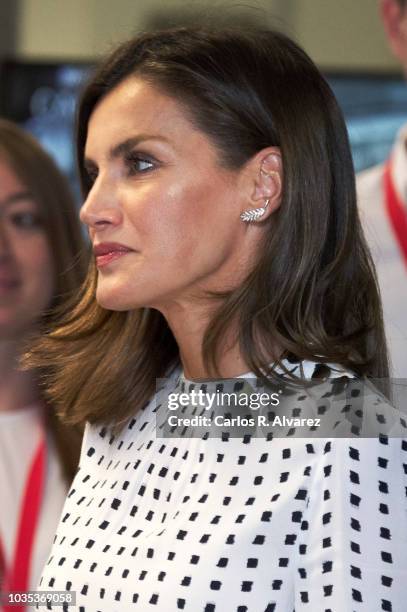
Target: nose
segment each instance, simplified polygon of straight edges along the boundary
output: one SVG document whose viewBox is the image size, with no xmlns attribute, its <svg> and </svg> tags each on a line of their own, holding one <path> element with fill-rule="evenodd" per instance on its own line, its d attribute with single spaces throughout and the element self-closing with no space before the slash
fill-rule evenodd
<svg viewBox="0 0 407 612">
<path fill-rule="evenodd" d="M 112 226 L 120 225 L 122 218 L 119 199 L 116 187 L 108 182 L 108 181 L 98 177 L 89 192 L 80 210 L 80 220 L 91 229 L 99 231 Z"/>
</svg>

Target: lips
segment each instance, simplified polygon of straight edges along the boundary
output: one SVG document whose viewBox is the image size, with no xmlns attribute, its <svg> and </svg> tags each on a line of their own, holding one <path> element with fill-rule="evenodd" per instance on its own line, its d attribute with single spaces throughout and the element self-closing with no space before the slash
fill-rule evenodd
<svg viewBox="0 0 407 612">
<path fill-rule="evenodd" d="M 117 259 L 129 253 L 134 252 L 134 250 L 122 244 L 118 243 L 102 243 L 94 245 L 93 249 L 96 259 L 96 263 L 98 268 L 102 267 L 106 265 L 112 261 Z"/>
</svg>

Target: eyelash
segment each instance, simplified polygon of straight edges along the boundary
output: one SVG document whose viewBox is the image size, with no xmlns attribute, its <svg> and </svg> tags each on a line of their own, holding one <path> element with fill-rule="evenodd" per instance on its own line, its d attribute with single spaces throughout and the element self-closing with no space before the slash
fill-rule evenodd
<svg viewBox="0 0 407 612">
<path fill-rule="evenodd" d="M 155 169 L 157 165 L 156 161 L 150 156 L 140 153 L 134 152 L 130 152 L 125 158 L 125 163 L 129 171 L 130 175 L 147 173 Z M 136 169 L 136 164 L 141 163 L 149 164 L 151 167 L 147 169 L 139 170 Z"/>
<path fill-rule="evenodd" d="M 157 168 L 158 163 L 155 159 L 148 155 L 142 153 L 136 152 L 131 152 L 124 157 L 124 163 L 127 169 L 129 176 L 134 176 L 134 175 L 147 173 L 152 171 Z M 85 169 L 88 182 L 91 186 L 95 182 L 98 175 L 98 170 L 96 167 L 94 168 Z M 135 167 L 140 163 L 148 164 L 152 167 L 142 170 L 139 170 Z"/>
</svg>

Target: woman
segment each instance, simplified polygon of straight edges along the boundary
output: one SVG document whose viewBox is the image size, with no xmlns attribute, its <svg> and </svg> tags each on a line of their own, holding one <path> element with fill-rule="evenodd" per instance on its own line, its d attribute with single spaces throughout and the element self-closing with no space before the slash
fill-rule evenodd
<svg viewBox="0 0 407 612">
<path fill-rule="evenodd" d="M 53 366 L 49 396 L 62 407 L 70 423 L 87 423 L 79 470 L 66 503 L 50 557 L 40 582 L 41 589 L 76 591 L 76 610 L 109 612 L 128 610 L 260 612 L 303 610 L 399 610 L 407 547 L 402 512 L 404 499 L 401 439 L 391 439 L 386 446 L 377 439 L 293 439 L 231 435 L 193 437 L 187 427 L 175 440 L 157 426 L 173 391 L 220 391 L 217 381 L 199 385 L 197 379 L 256 376 L 266 383 L 291 380 L 305 388 L 310 377 L 386 377 L 388 371 L 378 291 L 357 216 L 352 163 L 343 119 L 330 89 L 307 55 L 284 35 L 270 31 L 211 30 L 188 28 L 144 34 L 120 46 L 102 65 L 85 90 L 79 110 L 78 154 L 85 198 L 80 217 L 88 227 L 96 258 L 89 269 L 86 293 L 66 320 L 33 349 L 30 363 Z"/>
<path fill-rule="evenodd" d="M 65 497 L 77 467 L 81 439 L 79 430 L 61 425 L 50 406 L 45 406 L 38 372 L 23 372 L 17 365 L 28 337 L 37 329 L 46 329 L 53 319 L 50 309 L 61 305 L 71 291 L 77 290 L 84 272 L 83 243 L 74 204 L 66 182 L 51 159 L 30 136 L 8 121 L 0 120 L 0 479 L 2 494 L 2 508 L 0 514 L 0 573 L 4 590 L 27 590 L 36 588 L 43 564 L 47 557 Z"/>
</svg>

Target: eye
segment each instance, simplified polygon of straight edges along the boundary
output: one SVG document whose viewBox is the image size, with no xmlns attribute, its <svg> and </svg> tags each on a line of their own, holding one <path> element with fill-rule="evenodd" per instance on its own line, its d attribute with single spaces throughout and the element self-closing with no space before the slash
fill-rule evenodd
<svg viewBox="0 0 407 612">
<path fill-rule="evenodd" d="M 40 217 L 37 213 L 30 211 L 23 211 L 19 212 L 16 212 L 11 215 L 11 221 L 14 226 L 23 229 L 33 229 L 41 226 L 42 222 Z"/>
<path fill-rule="evenodd" d="M 125 159 L 125 163 L 128 169 L 130 175 L 145 173 L 155 169 L 157 164 L 156 160 L 150 156 L 140 153 L 132 152 L 127 155 Z"/>
</svg>

